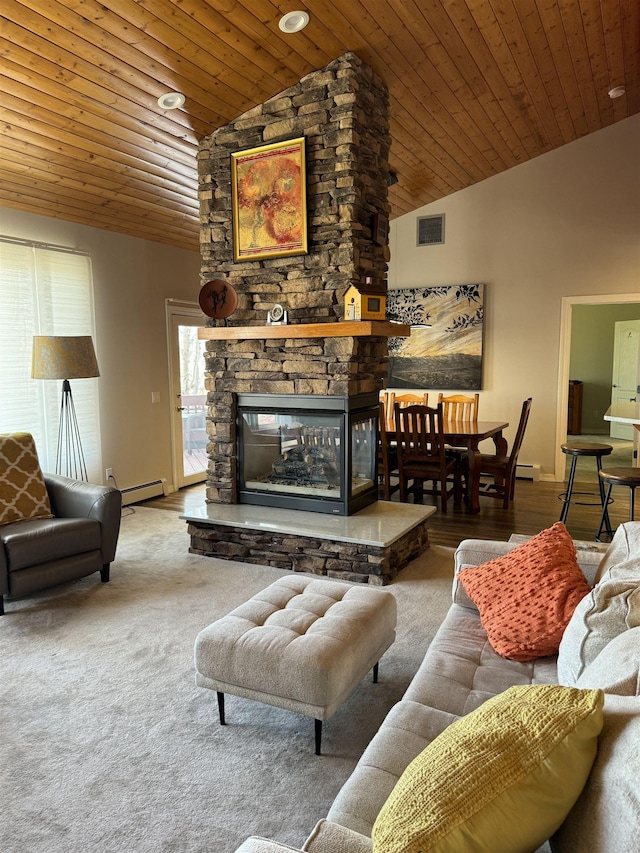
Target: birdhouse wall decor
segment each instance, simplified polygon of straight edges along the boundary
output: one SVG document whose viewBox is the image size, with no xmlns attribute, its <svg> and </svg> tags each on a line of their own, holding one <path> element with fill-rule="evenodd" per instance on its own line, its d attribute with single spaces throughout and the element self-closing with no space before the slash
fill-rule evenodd
<svg viewBox="0 0 640 853">
<path fill-rule="evenodd" d="M 346 291 L 344 295 L 344 320 L 384 320 L 386 317 L 386 294 L 375 292 L 367 287 L 360 289 L 352 284 Z"/>
</svg>

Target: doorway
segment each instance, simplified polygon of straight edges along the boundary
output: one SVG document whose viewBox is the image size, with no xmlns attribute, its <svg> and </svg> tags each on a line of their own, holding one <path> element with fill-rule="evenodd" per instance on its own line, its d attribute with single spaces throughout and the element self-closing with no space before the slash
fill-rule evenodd
<svg viewBox="0 0 640 853">
<path fill-rule="evenodd" d="M 622 402 L 636 402 L 640 383 L 640 319 L 636 320 L 615 322 L 615 333 L 611 398 L 611 403 Z M 634 434 L 634 427 L 630 424 L 624 424 L 612 422 L 610 433 L 612 437 L 622 439 L 633 440 Z"/>
<path fill-rule="evenodd" d="M 638 306 L 640 313 L 640 294 L 630 293 L 628 294 L 614 294 L 567 297 L 562 297 L 557 398 L 556 423 L 556 446 L 554 479 L 559 482 L 565 479 L 566 458 L 561 449 L 561 445 L 567 438 L 567 418 L 569 387 L 569 380 L 581 378 L 570 375 L 572 336 L 572 323 L 575 306 L 591 306 L 603 308 L 626 305 Z M 602 425 L 596 430 L 603 433 L 600 441 L 607 441 L 610 426 L 602 420 L 603 412 L 599 416 Z M 611 401 L 608 390 L 605 411 Z M 587 426 L 587 433 L 591 431 Z"/>
<path fill-rule="evenodd" d="M 206 427 L 207 405 L 204 377 L 205 368 L 204 355 L 206 341 L 198 339 L 198 328 L 203 327 L 205 318 L 197 304 L 166 300 L 170 389 L 172 456 L 174 482 L 178 489 L 205 481 L 208 461 L 206 447 L 208 441 Z"/>
</svg>

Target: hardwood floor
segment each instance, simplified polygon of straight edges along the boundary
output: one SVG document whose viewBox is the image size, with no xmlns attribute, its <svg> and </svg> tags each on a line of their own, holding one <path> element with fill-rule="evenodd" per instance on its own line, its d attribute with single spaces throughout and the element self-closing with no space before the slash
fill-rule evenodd
<svg viewBox="0 0 640 853">
<path fill-rule="evenodd" d="M 481 512 L 477 515 L 471 515 L 463 508 L 454 508 L 450 506 L 446 514 L 438 512 L 429 521 L 430 540 L 434 544 L 456 547 L 464 538 L 472 538 L 507 540 L 512 533 L 534 534 L 551 525 L 559 519 L 562 505 L 557 496 L 565 487 L 563 483 L 517 480 L 515 499 L 510 509 L 503 511 L 501 502 L 490 498 L 481 498 Z M 183 513 L 191 507 L 201 506 L 205 498 L 205 487 L 203 483 L 180 490 L 165 497 L 149 499 L 139 505 Z M 571 504 L 566 524 L 571 535 L 576 539 L 593 540 L 599 523 L 600 507 Z M 613 529 L 629 518 L 629 489 L 621 488 L 613 491 L 614 502 L 610 507 L 610 516 Z M 598 488 L 593 482 L 580 484 L 576 482 L 574 489 L 584 491 Z"/>
</svg>

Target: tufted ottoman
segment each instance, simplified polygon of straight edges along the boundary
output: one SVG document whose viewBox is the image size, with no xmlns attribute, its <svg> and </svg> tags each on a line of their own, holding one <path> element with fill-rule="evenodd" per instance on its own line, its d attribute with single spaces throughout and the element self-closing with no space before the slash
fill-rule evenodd
<svg viewBox="0 0 640 853">
<path fill-rule="evenodd" d="M 330 718 L 372 667 L 377 682 L 378 660 L 395 640 L 396 602 L 392 593 L 368 587 L 296 576 L 282 578 L 200 632 L 195 643 L 196 684 L 217 691 L 220 721 L 224 726 L 224 692 L 251 699 L 315 718 L 315 736 L 316 754 L 320 754 L 322 721 Z"/>
</svg>

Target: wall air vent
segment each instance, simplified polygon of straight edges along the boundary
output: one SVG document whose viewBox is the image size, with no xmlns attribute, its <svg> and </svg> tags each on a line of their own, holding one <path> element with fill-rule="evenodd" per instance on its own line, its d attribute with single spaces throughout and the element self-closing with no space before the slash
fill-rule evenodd
<svg viewBox="0 0 640 853">
<path fill-rule="evenodd" d="M 417 219 L 417 246 L 435 245 L 444 243 L 444 221 L 445 217 L 443 213 L 442 215 L 419 217 Z"/>
</svg>

